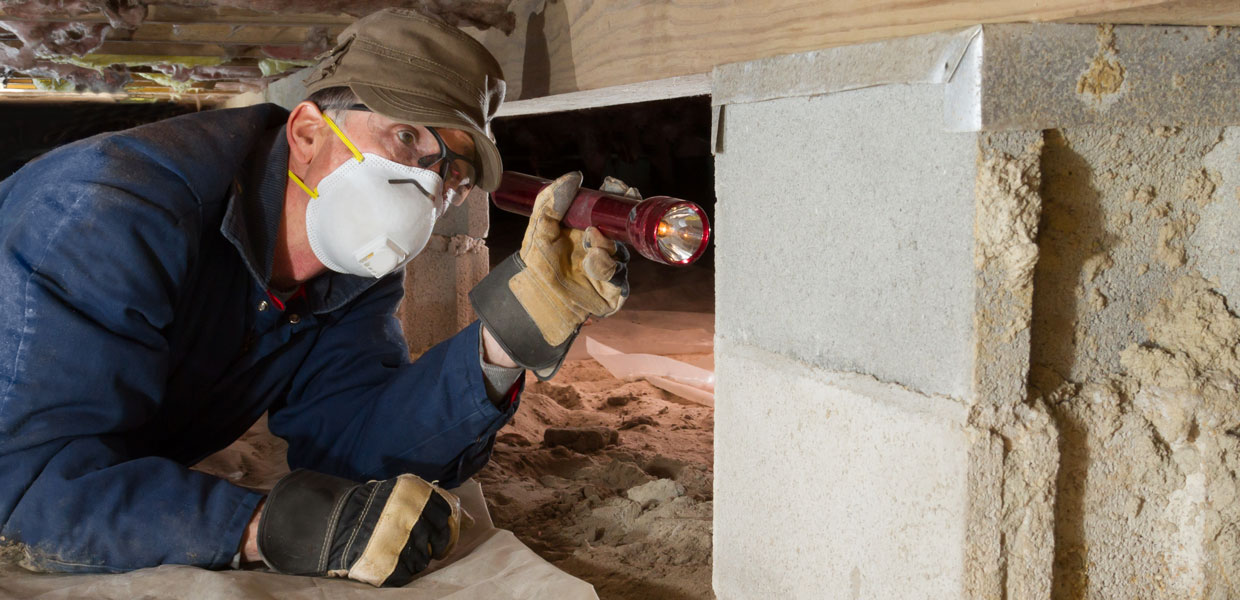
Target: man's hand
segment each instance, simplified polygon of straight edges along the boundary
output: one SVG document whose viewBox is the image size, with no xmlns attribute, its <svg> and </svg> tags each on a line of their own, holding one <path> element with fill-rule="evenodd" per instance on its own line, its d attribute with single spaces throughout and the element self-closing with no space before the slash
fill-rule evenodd
<svg viewBox="0 0 1240 600">
<path fill-rule="evenodd" d="M 594 228 L 581 231 L 563 227 L 561 223 L 580 186 L 580 173 L 571 173 L 559 178 L 542 190 L 536 199 L 519 254 L 526 267 L 509 281 L 510 289 L 537 326 L 546 342 L 554 346 L 566 341 L 589 316 L 607 316 L 617 311 L 628 294 L 627 280 L 623 278 L 614 279 L 619 264 L 612 255 L 617 252 L 617 245 Z"/>
<path fill-rule="evenodd" d="M 433 559 L 443 558 L 449 554 L 458 540 L 462 519 L 468 520 L 457 497 L 413 475 L 402 475 L 392 479 L 361 484 L 312 471 L 297 470 L 282 478 L 273 489 L 262 508 L 257 534 L 257 549 L 263 561 L 273 570 L 291 574 L 345 577 L 377 586 L 398 586 L 406 584 Z"/>
<path fill-rule="evenodd" d="M 499 346 L 517 365 L 533 370 L 540 379 L 549 379 L 558 368 L 580 326 L 590 317 L 604 317 L 617 312 L 628 295 L 627 268 L 628 250 L 593 228 L 582 231 L 563 226 L 561 222 L 576 195 L 581 183 L 581 173 L 570 173 L 559 178 L 542 190 L 536 199 L 520 251 L 497 266 L 470 294 L 474 309 Z M 638 197 L 636 190 L 610 178 L 603 185 L 604 191 Z"/>
</svg>

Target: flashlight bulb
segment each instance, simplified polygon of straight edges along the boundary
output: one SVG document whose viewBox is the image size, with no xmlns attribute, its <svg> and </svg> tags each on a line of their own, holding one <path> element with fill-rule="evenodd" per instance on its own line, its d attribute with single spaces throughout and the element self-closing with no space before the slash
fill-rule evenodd
<svg viewBox="0 0 1240 600">
<path fill-rule="evenodd" d="M 673 264 L 682 264 L 697 253 L 704 241 L 705 227 L 701 215 L 689 204 L 678 204 L 664 214 L 656 229 L 658 247 L 661 254 Z"/>
</svg>

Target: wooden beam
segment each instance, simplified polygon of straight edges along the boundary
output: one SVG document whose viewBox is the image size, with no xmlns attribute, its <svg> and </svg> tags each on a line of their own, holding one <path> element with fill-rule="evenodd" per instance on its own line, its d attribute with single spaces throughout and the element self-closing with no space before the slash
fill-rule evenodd
<svg viewBox="0 0 1240 600">
<path fill-rule="evenodd" d="M 143 24 L 196 24 L 251 25 L 314 26 L 347 26 L 357 19 L 347 14 L 304 13 L 277 14 L 231 8 L 209 7 L 194 8 L 168 5 L 149 5 Z M 107 18 L 100 13 L 92 13 L 76 15 L 68 12 L 51 13 L 34 18 L 19 16 L 0 8 L 0 21 L 69 22 L 84 22 L 88 23 L 107 22 Z"/>
<path fill-rule="evenodd" d="M 510 8 L 517 16 L 517 30 L 509 37 L 495 30 L 469 31 L 497 55 L 508 79 L 509 99 L 525 99 L 710 72 L 716 65 L 961 27 L 980 23 L 1077 20 L 1085 21 L 1137 19 L 1142 16 L 1172 23 L 1197 24 L 1215 19 L 1226 21 L 1215 24 L 1240 24 L 1235 14 L 1235 0 L 925 0 L 707 0 L 685 1 L 651 0 L 514 0 Z"/>
<path fill-rule="evenodd" d="M 10 79 L 4 88 L 0 88 L 0 102 L 120 102 L 136 99 L 150 99 L 197 104 L 205 106 L 222 104 L 240 93 L 210 89 L 193 88 L 184 92 L 178 92 L 169 88 L 156 86 L 127 86 L 124 93 L 93 93 L 89 92 L 69 93 L 40 90 L 28 79 Z"/>
</svg>

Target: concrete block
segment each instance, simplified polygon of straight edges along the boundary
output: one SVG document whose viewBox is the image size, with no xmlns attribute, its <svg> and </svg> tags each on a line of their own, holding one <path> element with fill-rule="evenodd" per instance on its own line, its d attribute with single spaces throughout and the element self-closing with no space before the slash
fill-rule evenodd
<svg viewBox="0 0 1240 600">
<path fill-rule="evenodd" d="M 998 24 L 982 26 L 982 34 L 974 41 L 964 62 L 976 68 L 961 68 L 949 85 L 965 93 L 948 90 L 953 104 L 947 112 L 958 119 L 948 127 L 967 130 L 1038 130 L 1063 127 L 1164 124 L 1214 126 L 1240 123 L 1240 105 L 1233 101 L 1240 92 L 1240 38 L 1229 28 L 1129 25 Z"/>
<path fill-rule="evenodd" d="M 489 195 L 476 187 L 461 205 L 449 208 L 437 222 L 433 230 L 434 234 L 450 237 L 457 235 L 464 235 L 475 238 L 486 238 L 489 234 Z"/>
<path fill-rule="evenodd" d="M 489 271 L 489 252 L 484 240 L 489 231 L 488 194 L 476 188 L 461 205 L 449 208 L 436 224 L 427 248 L 406 267 L 405 296 L 398 313 L 411 354 L 418 355 L 477 319 L 468 300 L 468 293 Z"/>
<path fill-rule="evenodd" d="M 717 66 L 713 71 L 712 104 L 717 106 L 805 96 L 819 96 L 832 93 L 889 84 L 942 84 L 952 79 L 967 51 L 981 33 L 983 26 L 977 25 L 963 29 L 832 48 Z"/>
<path fill-rule="evenodd" d="M 969 454 L 975 439 L 966 426 L 967 406 L 947 398 L 919 394 L 860 375 L 831 372 L 723 337 L 716 339 L 717 382 L 714 515 L 714 589 L 721 600 L 749 598 L 813 599 L 852 598 L 958 598 L 963 595 Z"/>
<path fill-rule="evenodd" d="M 1217 290 L 1228 298 L 1229 304 L 1234 307 L 1240 307 L 1240 247 L 1237 243 L 1240 238 L 1240 196 L 1240 127 L 1227 127 L 1219 143 L 1204 158 L 1202 165 L 1210 173 L 1217 174 L 1217 183 L 1208 203 L 1201 210 L 1200 221 L 1188 240 L 1188 255 L 1196 258 L 1196 265 L 1204 277 L 1218 282 Z"/>
<path fill-rule="evenodd" d="M 941 85 L 891 85 L 813 97 L 798 97 L 727 106 L 723 150 L 716 158 L 717 221 L 716 264 L 717 294 L 717 334 L 834 370 L 866 373 L 925 392 L 966 398 L 973 373 L 973 225 L 977 135 L 943 132 Z"/>
<path fill-rule="evenodd" d="M 460 330 L 476 318 L 468 300 L 468 293 L 489 271 L 489 254 L 485 243 L 479 239 L 461 235 L 450 237 L 433 235 L 426 249 L 406 267 L 405 296 L 397 311 L 411 354 L 416 356 Z"/>
</svg>

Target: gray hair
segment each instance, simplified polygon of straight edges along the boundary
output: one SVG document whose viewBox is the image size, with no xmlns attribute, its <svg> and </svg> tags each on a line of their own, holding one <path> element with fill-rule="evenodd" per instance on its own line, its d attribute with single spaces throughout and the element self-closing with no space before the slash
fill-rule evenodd
<svg viewBox="0 0 1240 600">
<path fill-rule="evenodd" d="M 361 103 L 357 95 L 347 86 L 335 86 L 318 90 L 305 99 L 316 104 L 322 112 L 327 113 L 334 119 L 339 119 L 339 113 L 353 105 Z"/>
</svg>

